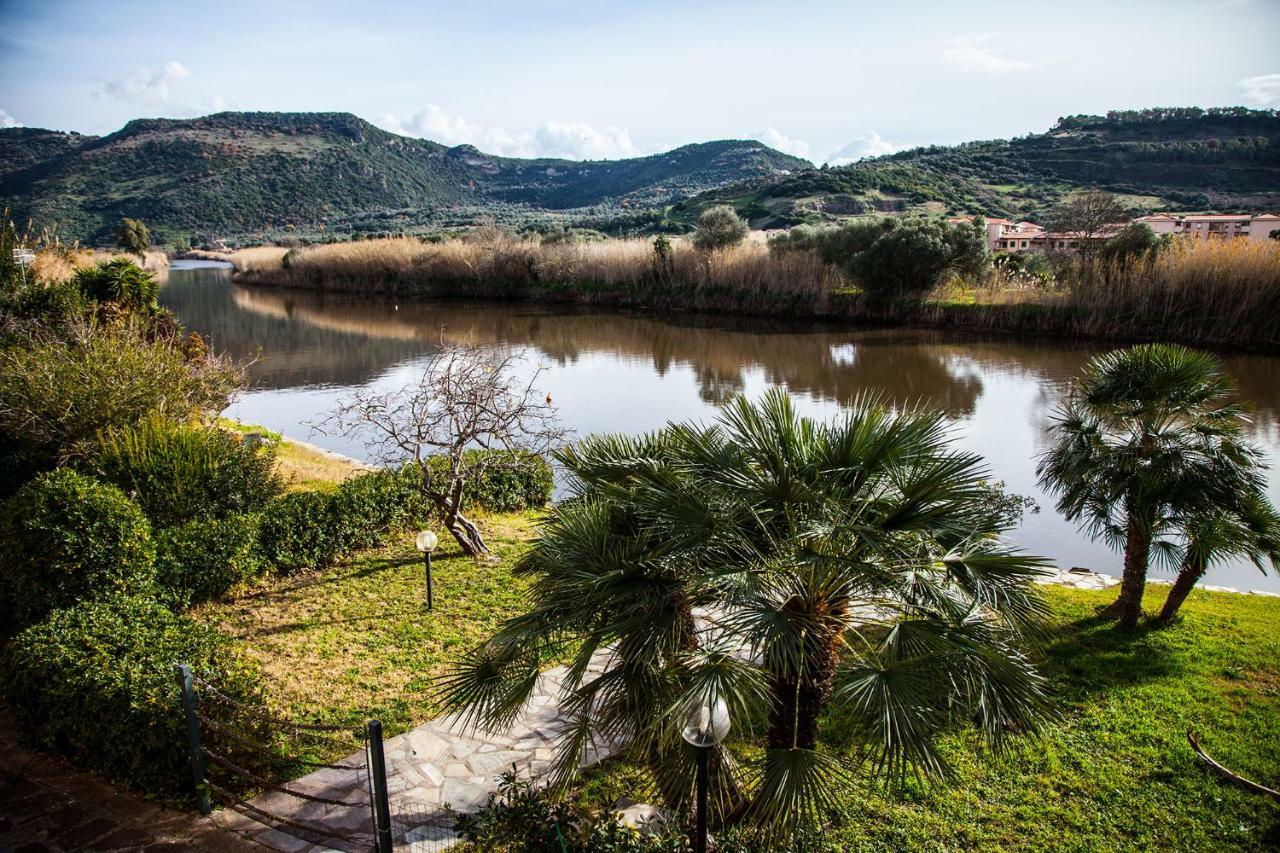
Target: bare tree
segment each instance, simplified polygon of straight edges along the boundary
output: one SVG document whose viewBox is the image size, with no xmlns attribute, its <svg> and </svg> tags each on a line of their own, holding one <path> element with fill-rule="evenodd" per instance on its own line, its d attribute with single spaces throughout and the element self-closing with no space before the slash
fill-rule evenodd
<svg viewBox="0 0 1280 853">
<path fill-rule="evenodd" d="M 544 455 L 560 443 L 566 433 L 559 423 L 550 397 L 535 388 L 544 368 L 536 368 L 526 381 L 520 378 L 518 367 L 526 360 L 523 351 L 502 353 L 477 346 L 446 345 L 428 361 L 418 381 L 393 392 L 358 391 L 342 401 L 337 409 L 316 427 L 320 431 L 364 440 L 366 448 L 383 465 L 416 465 L 422 495 L 441 512 L 444 525 L 469 557 L 489 552 L 478 527 L 461 512 L 468 484 L 496 467 L 519 464 L 526 454 Z M 445 458 L 444 468 L 435 470 L 429 462 L 433 455 Z M 505 454 L 467 453 L 472 449 L 503 450 Z"/>
<path fill-rule="evenodd" d="M 1111 227 L 1124 224 L 1128 219 L 1128 211 L 1112 194 L 1099 190 L 1091 190 L 1073 196 L 1056 206 L 1049 217 L 1049 230 L 1061 234 L 1072 234 L 1078 241 L 1081 254 L 1087 256 Z"/>
</svg>

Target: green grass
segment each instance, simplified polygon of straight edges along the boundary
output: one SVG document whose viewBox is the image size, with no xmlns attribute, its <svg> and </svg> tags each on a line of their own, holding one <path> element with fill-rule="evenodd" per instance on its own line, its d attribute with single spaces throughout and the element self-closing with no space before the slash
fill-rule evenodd
<svg viewBox="0 0 1280 853">
<path fill-rule="evenodd" d="M 1199 763 L 1186 742 L 1186 729 L 1195 728 L 1206 751 L 1236 772 L 1273 787 L 1280 785 L 1280 642 L 1274 632 L 1280 618 L 1280 601 L 1250 596 L 1196 592 L 1184 607 L 1185 618 L 1177 627 L 1125 635 L 1093 614 L 1115 594 L 1051 589 L 1054 623 L 1043 654 L 1063 715 L 1038 738 L 1018 738 L 1004 755 L 985 754 L 968 731 L 947 736 L 944 750 L 956 773 L 950 781 L 887 790 L 864 775 L 844 796 L 845 806 L 823 836 L 833 850 L 1127 850 L 1131 849 L 1256 850 L 1280 846 L 1280 804 L 1228 784 Z M 639 799 L 652 796 L 645 771 L 635 762 L 621 758 L 592 772 L 578 793 L 583 801 L 602 804 L 623 795 Z M 825 729 L 828 748 L 836 749 L 842 735 L 837 713 L 832 713 Z M 1147 610 L 1156 609 L 1166 593 L 1161 588 L 1148 595 Z"/>
<path fill-rule="evenodd" d="M 391 735 L 435 717 L 440 711 L 434 700 L 436 681 L 459 651 L 491 634 L 502 619 L 518 611 L 524 585 L 511 575 L 511 565 L 529 539 L 534 515 L 490 515 L 477 519 L 493 550 L 493 561 L 466 559 L 444 531 L 433 565 L 435 609 L 428 613 L 424 601 L 423 561 L 407 534 L 403 545 L 357 557 L 328 570 L 277 581 L 237 599 L 202 608 L 197 614 L 239 640 L 248 654 L 262 665 L 275 712 L 293 719 L 342 724 L 377 717 Z"/>
<path fill-rule="evenodd" d="M 1199 763 L 1186 743 L 1186 730 L 1193 727 L 1212 756 L 1250 779 L 1275 787 L 1280 779 L 1280 599 L 1197 592 L 1185 603 L 1183 621 L 1172 628 L 1123 634 L 1094 613 L 1115 594 L 1049 588 L 1054 618 L 1040 653 L 1062 713 L 1038 738 L 1016 737 L 1002 756 L 983 752 L 971 732 L 957 731 L 944 739 L 944 753 L 956 772 L 948 781 L 886 789 L 865 775 L 845 792 L 843 807 L 824 836 L 833 849 L 902 850 L 1097 850 L 1118 849 L 1255 850 L 1280 845 L 1280 805 L 1224 782 Z M 393 734 L 437 716 L 436 684 L 458 652 L 490 634 L 504 617 L 520 612 L 524 587 L 509 570 L 532 536 L 533 515 L 493 515 L 481 520 L 497 560 L 479 563 L 463 557 L 447 540 L 435 562 L 436 611 L 428 614 L 422 603 L 422 563 L 409 544 L 360 557 L 321 573 L 280 581 L 235 601 L 204 607 L 198 614 L 238 638 L 265 669 L 277 712 L 298 719 L 347 723 L 377 715 Z M 655 801 L 643 765 L 624 756 L 589 772 L 577 794 L 584 803 L 609 805 L 620 796 Z M 837 708 L 824 728 L 827 749 L 849 752 Z M 1153 587 L 1145 606 L 1154 612 L 1166 592 Z M 734 745 L 744 756 L 753 749 L 745 739 Z"/>
</svg>

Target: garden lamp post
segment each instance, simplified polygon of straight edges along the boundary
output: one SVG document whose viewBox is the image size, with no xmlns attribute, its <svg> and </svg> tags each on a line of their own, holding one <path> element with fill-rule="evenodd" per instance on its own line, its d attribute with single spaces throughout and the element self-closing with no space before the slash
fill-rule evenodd
<svg viewBox="0 0 1280 853">
<path fill-rule="evenodd" d="M 697 749 L 696 812 L 696 828 L 694 842 L 695 853 L 706 853 L 708 840 L 708 799 L 710 755 L 715 746 L 723 741 L 730 728 L 729 711 L 723 698 L 716 697 L 691 708 L 681 734 L 686 741 Z"/>
<path fill-rule="evenodd" d="M 432 552 L 438 544 L 438 537 L 433 531 L 423 530 L 418 533 L 415 540 L 416 548 L 424 554 L 425 568 L 426 602 L 428 611 L 433 610 Z"/>
</svg>

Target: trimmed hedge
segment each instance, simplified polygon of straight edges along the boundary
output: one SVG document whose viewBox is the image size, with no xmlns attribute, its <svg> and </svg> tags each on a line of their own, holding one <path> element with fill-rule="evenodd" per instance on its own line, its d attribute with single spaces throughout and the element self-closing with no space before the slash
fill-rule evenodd
<svg viewBox="0 0 1280 853">
<path fill-rule="evenodd" d="M 117 782 L 156 797 L 193 796 L 187 761 L 186 730 L 173 665 L 185 663 L 252 714 L 266 710 L 255 666 L 234 654 L 229 641 L 212 628 L 175 613 L 152 598 L 116 596 L 53 612 L 46 620 L 24 630 L 9 643 L 0 659 L 0 684 L 17 722 L 16 730 L 34 746 L 66 756 L 80 766 L 97 770 Z M 256 749 L 250 754 L 211 730 L 204 733 L 209 747 L 249 768 L 265 768 L 273 758 Z M 273 742 L 246 716 L 236 725 L 262 744 Z"/>
<path fill-rule="evenodd" d="M 222 518 L 235 514 L 259 511 L 284 488 L 275 470 L 275 449 L 252 446 L 236 434 L 196 422 L 177 422 L 154 415 L 137 425 L 100 435 L 89 464 L 99 477 L 118 486 L 133 495 L 156 526 L 180 525 L 199 518 Z"/>
<path fill-rule="evenodd" d="M 272 502 L 265 511 L 258 538 L 259 552 L 262 558 L 278 571 L 284 573 L 318 568 L 331 562 L 340 553 L 331 534 L 330 513 L 332 494 L 316 491 L 302 491 L 287 494 Z"/>
<path fill-rule="evenodd" d="M 419 474 L 412 465 L 396 470 L 387 469 L 359 474 L 343 482 L 335 492 L 294 492 L 275 500 L 265 512 L 259 538 L 259 554 L 279 571 L 287 573 L 323 567 L 355 551 L 385 545 L 391 535 L 425 523 L 438 511 L 425 503 L 419 491 Z M 465 509 L 481 508 L 493 511 L 516 511 L 541 507 L 550 500 L 552 489 L 551 467 L 543 458 L 496 452 L 501 456 L 477 481 L 469 483 L 463 499 Z M 429 461 L 434 470 L 442 473 L 447 461 L 438 456 Z"/>
<path fill-rule="evenodd" d="M 197 520 L 181 526 L 160 531 L 156 536 L 156 583 L 163 599 L 175 606 L 184 608 L 218 597 L 240 583 L 254 579 L 261 572 L 262 562 L 256 554 L 260 519 L 255 515 L 242 514 L 220 519 Z"/>
<path fill-rule="evenodd" d="M 155 574 L 151 528 L 141 509 L 118 489 L 68 469 L 59 469 L 40 475 L 25 485 L 0 510 L 0 585 L 12 616 L 5 620 L 7 630 L 20 629 L 44 617 L 49 611 L 106 594 L 145 592 L 152 590 Z"/>
</svg>

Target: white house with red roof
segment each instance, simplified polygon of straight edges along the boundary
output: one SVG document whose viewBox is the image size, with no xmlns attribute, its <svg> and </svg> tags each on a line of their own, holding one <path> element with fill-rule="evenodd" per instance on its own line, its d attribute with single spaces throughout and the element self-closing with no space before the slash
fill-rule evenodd
<svg viewBox="0 0 1280 853">
<path fill-rule="evenodd" d="M 1195 214 L 1161 213 L 1137 218 L 1136 221 L 1145 223 L 1159 235 L 1189 236 L 1200 239 L 1223 238 L 1246 238 L 1252 240 L 1270 239 L 1271 232 L 1280 230 L 1280 214 Z"/>
</svg>

